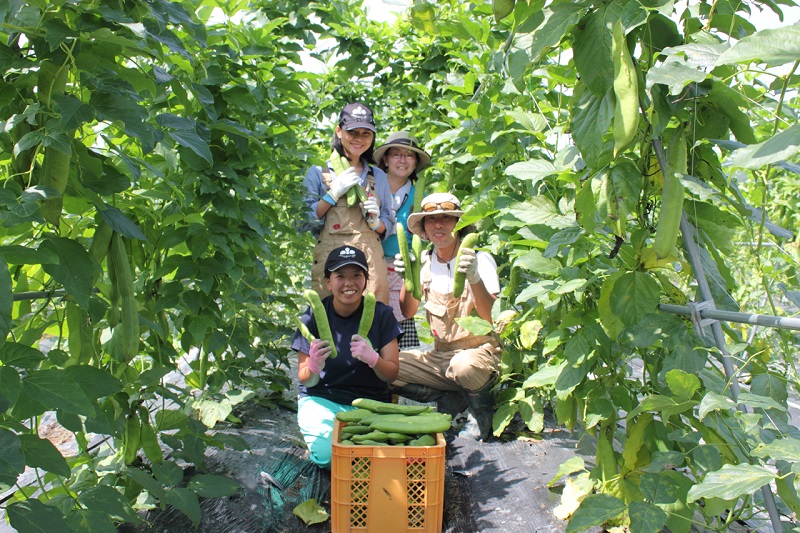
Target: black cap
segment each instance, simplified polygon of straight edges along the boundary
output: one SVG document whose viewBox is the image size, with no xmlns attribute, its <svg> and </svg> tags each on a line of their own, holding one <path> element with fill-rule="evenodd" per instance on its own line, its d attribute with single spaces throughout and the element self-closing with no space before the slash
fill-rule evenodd
<svg viewBox="0 0 800 533">
<path fill-rule="evenodd" d="M 346 105 L 340 113 L 338 124 L 345 130 L 352 130 L 358 128 L 366 128 L 376 133 L 376 127 L 371 109 L 367 106 L 361 103 L 355 102 Z"/>
<path fill-rule="evenodd" d="M 347 265 L 355 265 L 363 269 L 365 273 L 368 272 L 367 260 L 365 254 L 357 248 L 348 245 L 334 249 L 329 255 L 326 261 L 324 268 L 326 276 L 335 271 Z"/>
</svg>

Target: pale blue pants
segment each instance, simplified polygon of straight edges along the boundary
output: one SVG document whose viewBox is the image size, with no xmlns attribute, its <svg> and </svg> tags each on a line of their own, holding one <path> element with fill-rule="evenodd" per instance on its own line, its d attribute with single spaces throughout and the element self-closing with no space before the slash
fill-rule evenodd
<svg viewBox="0 0 800 533">
<path fill-rule="evenodd" d="M 335 416 L 337 412 L 349 411 L 355 409 L 351 406 L 339 404 L 324 398 L 308 396 L 298 398 L 298 408 L 297 417 L 299 427 L 310 454 L 310 460 L 321 467 L 330 469 L 332 451 L 332 438 Z"/>
</svg>

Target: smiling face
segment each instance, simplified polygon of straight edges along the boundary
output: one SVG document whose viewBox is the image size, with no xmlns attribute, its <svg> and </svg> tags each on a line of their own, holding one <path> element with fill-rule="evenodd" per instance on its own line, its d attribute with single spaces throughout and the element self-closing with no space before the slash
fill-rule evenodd
<svg viewBox="0 0 800 533">
<path fill-rule="evenodd" d="M 459 218 L 449 215 L 430 215 L 423 218 L 423 227 L 428 240 L 438 249 L 446 249 L 456 244 L 456 237 L 452 234 Z"/>
<path fill-rule="evenodd" d="M 414 172 L 417 164 L 417 154 L 406 148 L 401 147 L 399 148 L 390 148 L 382 158 L 387 168 L 387 173 L 391 176 L 406 179 Z"/>
<path fill-rule="evenodd" d="M 374 132 L 366 128 L 356 128 L 352 130 L 344 130 L 341 126 L 337 126 L 336 130 L 336 134 L 340 139 L 346 155 L 351 162 L 359 158 L 369 149 L 373 142 L 374 138 Z"/>
<path fill-rule="evenodd" d="M 330 276 L 325 279 L 326 286 L 332 292 L 334 303 L 334 307 L 340 315 L 346 316 L 351 312 L 355 311 L 360 304 L 362 295 L 366 286 L 367 278 L 365 271 L 357 265 L 346 265 L 330 273 Z"/>
</svg>

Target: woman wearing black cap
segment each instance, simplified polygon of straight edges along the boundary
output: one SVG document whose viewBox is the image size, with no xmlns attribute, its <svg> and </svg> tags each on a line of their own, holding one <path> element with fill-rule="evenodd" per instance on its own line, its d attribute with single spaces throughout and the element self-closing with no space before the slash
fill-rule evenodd
<svg viewBox="0 0 800 533">
<path fill-rule="evenodd" d="M 323 265 L 331 250 L 346 244 L 356 246 L 364 251 L 370 268 L 368 289 L 375 294 L 378 300 L 388 304 L 389 293 L 386 269 L 381 240 L 395 231 L 395 221 L 391 209 L 391 193 L 385 173 L 379 168 L 372 166 L 376 127 L 371 109 L 362 103 L 349 103 L 341 110 L 333 138 L 332 147 L 334 151 L 348 160 L 351 167 L 337 176 L 330 159 L 324 168 L 315 165 L 308 172 L 304 180 L 308 194 L 304 200 L 308 207 L 308 226 L 317 238 L 312 269 L 312 288 L 323 297 L 331 294 L 325 285 Z M 368 199 L 353 206 L 347 206 L 346 193 L 353 186 L 361 186 Z"/>
<path fill-rule="evenodd" d="M 361 250 L 351 246 L 345 246 L 332 250 L 324 265 L 325 284 L 332 295 L 322 300 L 337 353 L 336 358 L 330 358 L 332 348 L 327 341 L 320 340 L 315 318 L 309 307 L 300 319 L 316 338 L 310 343 L 297 331 L 291 346 L 298 354 L 299 395 L 298 400 L 298 423 L 310 453 L 310 459 L 322 467 L 329 467 L 331 460 L 333 426 L 336 412 L 353 410 L 351 403 L 355 398 L 368 398 L 386 402 L 390 401 L 389 383 L 397 379 L 399 371 L 397 338 L 401 331 L 391 309 L 380 302 L 376 302 L 374 318 L 366 339 L 357 335 L 363 310 L 363 294 L 369 277 L 366 256 Z"/>
<path fill-rule="evenodd" d="M 393 199 L 392 209 L 397 221 L 407 228 L 407 220 L 412 211 L 417 187 L 417 173 L 431 164 L 431 156 L 419 147 L 416 139 L 406 131 L 398 131 L 390 135 L 385 143 L 376 149 L 374 155 L 379 167 L 386 172 Z M 400 349 L 412 348 L 420 344 L 415 325 L 415 318 L 404 318 L 400 306 L 400 293 L 404 278 L 395 272 L 393 263 L 395 256 L 399 251 L 397 234 L 391 234 L 382 241 L 384 256 L 388 269 L 387 274 L 390 294 L 389 302 L 404 333 L 399 340 Z M 408 243 L 412 238 L 411 233 L 406 230 Z"/>
</svg>

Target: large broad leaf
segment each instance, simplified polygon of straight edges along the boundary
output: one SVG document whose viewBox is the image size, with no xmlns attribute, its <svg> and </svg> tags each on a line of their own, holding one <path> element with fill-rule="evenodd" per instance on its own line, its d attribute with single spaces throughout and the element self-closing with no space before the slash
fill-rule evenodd
<svg viewBox="0 0 800 533">
<path fill-rule="evenodd" d="M 693 82 L 698 83 L 703 81 L 708 77 L 706 73 L 679 61 L 672 60 L 664 62 L 658 66 L 652 68 L 647 72 L 646 86 L 649 91 L 655 84 L 660 84 L 668 86 L 670 95 L 677 95 L 681 93 L 686 85 Z"/>
<path fill-rule="evenodd" d="M 573 366 L 569 364 L 565 364 L 556 380 L 555 386 L 558 398 L 562 400 L 566 399 L 578 385 L 580 385 L 587 376 L 589 368 L 589 363 L 583 363 L 577 366 Z"/>
<path fill-rule="evenodd" d="M 457 324 L 474 335 L 487 335 L 494 329 L 491 323 L 478 317 L 470 316 L 456 319 Z"/>
<path fill-rule="evenodd" d="M 746 464 L 731 465 L 726 463 L 720 470 L 706 474 L 702 482 L 692 487 L 687 496 L 687 502 L 693 502 L 701 498 L 719 498 L 727 500 L 734 500 L 742 496 L 751 495 L 762 487 L 776 478 L 776 474 L 763 466 Z"/>
<path fill-rule="evenodd" d="M 19 475 L 25 470 L 25 458 L 21 448 L 20 438 L 14 433 L 5 429 L 0 429 L 0 489 L 5 490 L 13 486 Z"/>
<path fill-rule="evenodd" d="M 101 397 L 110 396 L 118 392 L 122 389 L 122 384 L 119 379 L 111 375 L 108 371 L 86 365 L 75 365 L 64 369 L 66 379 L 79 385 L 88 398 L 95 400 Z"/>
<path fill-rule="evenodd" d="M 558 44 L 564 37 L 568 29 L 576 24 L 585 11 L 585 7 L 578 3 L 566 3 L 552 4 L 546 7 L 542 11 L 545 17 L 542 24 L 532 32 L 531 47 L 529 51 L 530 57 L 532 62 L 536 62 L 539 54 L 549 48 Z"/>
<path fill-rule="evenodd" d="M 0 345 L 4 342 L 12 326 L 12 316 L 11 316 L 13 304 L 12 283 L 7 264 L 2 256 L 0 256 Z"/>
<path fill-rule="evenodd" d="M 618 517 L 624 513 L 627 507 L 623 501 L 611 495 L 602 493 L 589 495 L 581 502 L 580 506 L 573 514 L 566 529 L 566 533 L 581 532 L 589 528 L 601 526 L 608 521 Z"/>
<path fill-rule="evenodd" d="M 55 446 L 48 440 L 39 438 L 35 435 L 27 434 L 19 435 L 22 450 L 25 456 L 25 461 L 28 466 L 45 470 L 64 477 L 69 477 L 71 470 L 65 459 Z"/>
<path fill-rule="evenodd" d="M 561 267 L 559 260 L 544 257 L 542 252 L 538 250 L 532 250 L 520 256 L 515 260 L 514 265 L 525 270 L 536 274 L 545 276 L 557 274 Z"/>
<path fill-rule="evenodd" d="M 237 481 L 223 476 L 208 474 L 203 474 L 192 477 L 188 484 L 188 488 L 200 496 L 207 498 L 216 498 L 230 496 L 234 494 L 241 486 Z"/>
<path fill-rule="evenodd" d="M 71 531 L 61 512 L 56 507 L 47 505 L 35 499 L 28 499 L 21 502 L 11 504 L 5 509 L 11 526 L 20 533 L 43 533 L 64 532 Z"/>
<path fill-rule="evenodd" d="M 601 97 L 609 93 L 612 88 L 614 73 L 612 53 L 612 33 L 610 29 L 615 21 L 619 20 L 621 3 L 617 2 L 612 2 L 600 6 L 582 19 L 579 28 L 575 33 L 573 45 L 574 61 L 581 78 L 596 96 Z"/>
<path fill-rule="evenodd" d="M 18 397 L 21 390 L 21 381 L 19 373 L 12 367 L 4 365 L 0 367 L 0 412 L 4 412 L 16 403 Z"/>
<path fill-rule="evenodd" d="M 112 517 L 125 522 L 137 523 L 141 521 L 126 498 L 120 492 L 109 486 L 105 485 L 97 485 L 86 490 L 81 493 L 78 498 L 78 502 L 89 509 L 102 512 Z"/>
<path fill-rule="evenodd" d="M 610 132 L 614 114 L 614 106 L 613 91 L 609 91 L 602 98 L 596 95 L 582 82 L 577 82 L 572 100 L 571 119 L 571 131 L 576 144 L 587 164 L 594 168 L 601 168 L 610 162 L 613 156 L 614 141 Z"/>
<path fill-rule="evenodd" d="M 767 29 L 748 36 L 740 40 L 718 58 L 716 64 L 723 65 L 739 63 L 760 62 L 773 66 L 794 62 L 800 57 L 800 22 L 793 25 L 774 29 Z"/>
<path fill-rule="evenodd" d="M 641 501 L 632 501 L 629 507 L 630 525 L 630 533 L 657 533 L 661 531 L 666 523 L 667 515 L 662 509 L 650 503 Z"/>
<path fill-rule="evenodd" d="M 629 272 L 620 277 L 614 284 L 610 297 L 610 307 L 613 314 L 626 326 L 631 326 L 644 316 L 655 311 L 659 302 L 660 294 L 660 287 L 657 281 L 646 272 Z"/>
<path fill-rule="evenodd" d="M 91 417 L 95 415 L 94 407 L 81 387 L 76 383 L 68 381 L 66 371 L 57 369 L 47 369 L 33 372 L 23 379 L 23 391 L 31 397 L 36 399 L 53 409 L 61 409 L 69 413 Z"/>
<path fill-rule="evenodd" d="M 688 373 L 680 369 L 673 369 L 666 373 L 666 379 L 669 389 L 678 399 L 685 400 L 690 399 L 701 386 L 700 380 L 696 375 Z"/>
<path fill-rule="evenodd" d="M 42 352 L 32 347 L 17 343 L 12 342 L 8 342 L 0 346 L 0 360 L 6 365 L 27 369 L 35 368 L 45 357 Z"/>
<path fill-rule="evenodd" d="M 116 208 L 111 206 L 107 206 L 98 212 L 100 215 L 113 230 L 128 238 L 135 239 L 146 240 L 145 236 L 142 232 L 138 225 Z"/>
<path fill-rule="evenodd" d="M 788 399 L 788 392 L 784 382 L 780 377 L 770 374 L 758 374 L 752 378 L 750 390 L 752 394 L 756 394 L 764 397 L 768 397 L 780 403 L 785 405 Z"/>
<path fill-rule="evenodd" d="M 698 419 L 703 420 L 709 412 L 720 410 L 727 411 L 732 411 L 736 409 L 736 405 L 734 401 L 726 396 L 710 391 L 703 398 L 700 404 L 698 414 Z"/>
<path fill-rule="evenodd" d="M 762 143 L 746 146 L 735 151 L 730 160 L 731 166 L 754 170 L 784 160 L 790 160 L 797 157 L 800 152 L 800 124 L 795 124 Z"/>
<path fill-rule="evenodd" d="M 117 533 L 118 530 L 114 522 L 109 516 L 102 512 L 89 509 L 75 509 L 67 516 L 66 521 L 72 529 L 72 531 L 84 533 Z"/>
<path fill-rule="evenodd" d="M 543 387 L 554 386 L 558 377 L 564 368 L 568 363 L 564 360 L 556 363 L 551 361 L 549 364 L 540 367 L 538 371 L 528 377 L 523 384 L 523 389 L 526 389 L 535 387 L 539 388 Z"/>
<path fill-rule="evenodd" d="M 0 261 L 5 260 L 7 263 L 20 265 L 25 264 L 43 264 L 52 263 L 57 264 L 59 260 L 58 256 L 51 251 L 44 249 L 34 249 L 29 247 L 17 245 L 8 245 L 6 246 L 0 246 Z"/>
<path fill-rule="evenodd" d="M 769 443 L 759 443 L 751 453 L 754 456 L 764 458 L 768 457 L 774 460 L 783 460 L 797 463 L 800 462 L 800 439 L 789 437 L 784 437 L 773 441 Z"/>
<path fill-rule="evenodd" d="M 85 248 L 76 241 L 72 239 L 57 237 L 51 237 L 41 245 L 58 255 L 60 260 L 60 264 L 46 264 L 42 266 L 44 270 L 66 289 L 67 293 L 74 297 L 81 308 L 88 309 L 89 301 L 94 283 L 94 277 L 97 266 Z"/>
<path fill-rule="evenodd" d="M 535 186 L 543 179 L 551 175 L 558 173 L 558 170 L 552 162 L 545 160 L 537 159 L 539 160 L 532 160 L 515 163 L 506 168 L 506 173 L 520 180 L 529 181 L 531 186 Z"/>
<path fill-rule="evenodd" d="M 185 514 L 191 520 L 195 527 L 199 525 L 201 518 L 201 510 L 197 494 L 188 489 L 182 488 L 174 488 L 166 493 L 165 498 L 166 502 Z"/>
<path fill-rule="evenodd" d="M 199 400 L 193 403 L 193 408 L 199 412 L 200 419 L 207 427 L 212 428 L 220 421 L 224 420 L 232 413 L 232 404 L 226 399 L 219 402 L 211 400 Z"/>
</svg>

